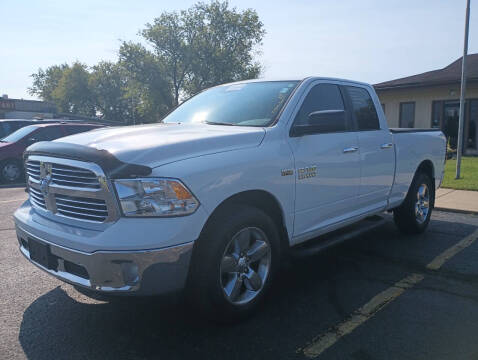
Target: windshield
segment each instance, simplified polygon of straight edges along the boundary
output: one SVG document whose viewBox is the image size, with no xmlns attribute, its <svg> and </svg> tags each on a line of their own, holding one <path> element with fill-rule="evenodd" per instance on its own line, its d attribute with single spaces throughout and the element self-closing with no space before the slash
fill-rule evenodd
<svg viewBox="0 0 478 360">
<path fill-rule="evenodd" d="M 212 88 L 197 95 L 185 102 L 175 110 L 163 119 L 163 123 L 205 123 L 244 126 L 256 126 L 261 127 L 270 125 L 299 81 L 271 81 L 269 82 L 259 82 L 225 85 Z"/>
<path fill-rule="evenodd" d="M 30 126 L 22 127 L 9 135 L 0 140 L 3 142 L 15 142 L 21 139 L 30 134 L 37 129 L 37 126 L 33 125 Z"/>
</svg>

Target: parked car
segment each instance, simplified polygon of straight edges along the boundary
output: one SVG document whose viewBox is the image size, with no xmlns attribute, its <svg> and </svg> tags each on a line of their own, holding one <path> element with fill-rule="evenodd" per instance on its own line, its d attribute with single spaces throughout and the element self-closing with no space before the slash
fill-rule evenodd
<svg viewBox="0 0 478 360">
<path fill-rule="evenodd" d="M 185 289 L 193 303 L 203 313 L 221 320 L 237 319 L 252 312 L 268 292 L 281 262 L 291 252 L 326 241 L 316 237 L 342 228 L 387 210 L 391 211 L 400 230 L 410 233 L 423 232 L 428 225 L 434 204 L 435 192 L 443 177 L 446 145 L 444 135 L 438 130 L 389 129 L 378 98 L 372 86 L 358 82 L 325 78 L 308 78 L 298 81 L 247 81 L 214 87 L 191 98 L 167 116 L 161 124 L 100 130 L 47 143 L 38 142 L 26 150 L 29 198 L 14 214 L 21 253 L 34 264 L 59 279 L 91 291 L 110 294 L 155 295 Z"/>
<path fill-rule="evenodd" d="M 70 119 L 7 119 L 0 119 L 0 139 L 5 137 L 17 130 L 23 127 L 30 125 L 52 123 L 70 123 L 74 124 L 83 123 L 87 123 L 88 120 L 75 119 L 76 115 L 72 115 Z M 93 123 L 98 124 L 105 126 L 115 125 L 115 123 L 110 121 L 100 120 L 99 119 Z"/>
<path fill-rule="evenodd" d="M 22 127 L 0 140 L 0 181 L 7 183 L 13 183 L 19 181 L 23 175 L 22 154 L 27 147 L 32 144 L 39 141 L 50 141 L 61 137 L 91 130 L 102 126 L 94 124 L 64 123 L 53 122 L 51 123 L 39 123 Z"/>
<path fill-rule="evenodd" d="M 41 121 L 37 120 L 17 119 L 3 119 L 1 120 L 0 121 L 0 139 L 5 137 L 17 130 L 21 128 L 30 125 L 37 124 Z M 50 121 L 45 121 L 45 123 L 48 123 L 52 121 Z"/>
</svg>

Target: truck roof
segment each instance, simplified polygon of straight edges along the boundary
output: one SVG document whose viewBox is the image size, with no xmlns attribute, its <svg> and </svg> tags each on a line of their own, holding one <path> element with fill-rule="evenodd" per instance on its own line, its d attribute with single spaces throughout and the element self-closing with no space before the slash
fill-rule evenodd
<svg viewBox="0 0 478 360">
<path fill-rule="evenodd" d="M 244 80 L 223 84 L 222 85 L 236 84 L 243 83 L 263 82 L 272 81 L 297 81 L 301 82 L 307 80 L 323 80 L 340 81 L 362 85 L 369 86 L 373 86 L 367 83 L 354 80 L 339 78 L 330 77 L 314 76 L 309 76 L 307 77 L 299 78 L 295 77 L 289 78 L 264 78 Z"/>
</svg>

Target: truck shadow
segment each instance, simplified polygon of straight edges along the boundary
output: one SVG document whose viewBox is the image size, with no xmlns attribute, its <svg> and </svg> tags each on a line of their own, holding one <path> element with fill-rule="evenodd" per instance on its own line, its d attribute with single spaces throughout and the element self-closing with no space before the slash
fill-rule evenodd
<svg viewBox="0 0 478 360">
<path fill-rule="evenodd" d="M 406 237 L 399 234 L 390 223 L 346 243 L 319 254 L 294 263 L 281 271 L 271 294 L 262 308 L 252 317 L 238 324 L 223 326 L 207 323 L 190 313 L 182 303 L 170 298 L 123 299 L 119 301 L 87 303 L 79 301 L 77 297 L 71 297 L 59 286 L 36 299 L 24 312 L 19 335 L 19 341 L 28 359 L 145 359 L 149 358 L 180 359 L 198 358 L 217 359 L 252 359 L 303 358 L 302 354 L 297 352 L 298 348 L 341 320 L 378 293 L 411 272 L 423 269 L 430 260 L 467 234 L 475 230 L 477 226 L 455 223 L 460 235 L 452 236 L 451 222 L 434 220 L 431 231 L 418 236 Z"/>
</svg>

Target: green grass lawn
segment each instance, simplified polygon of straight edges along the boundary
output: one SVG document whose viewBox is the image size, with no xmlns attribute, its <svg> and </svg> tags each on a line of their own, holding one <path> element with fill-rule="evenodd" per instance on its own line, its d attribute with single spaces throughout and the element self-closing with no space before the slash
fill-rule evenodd
<svg viewBox="0 0 478 360">
<path fill-rule="evenodd" d="M 448 188 L 464 190 L 471 190 L 478 191 L 478 157 L 462 157 L 461 170 L 461 178 L 455 181 L 456 167 L 456 160 L 447 160 L 445 168 L 445 173 L 444 180 L 442 184 L 442 188 Z"/>
</svg>

